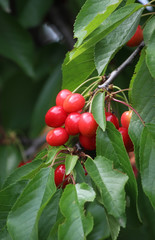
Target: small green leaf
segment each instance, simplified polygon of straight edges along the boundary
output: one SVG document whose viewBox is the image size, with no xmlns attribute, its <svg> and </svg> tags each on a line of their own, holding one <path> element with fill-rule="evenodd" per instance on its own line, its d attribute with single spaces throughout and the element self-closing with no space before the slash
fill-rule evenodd
<svg viewBox="0 0 155 240">
<path fill-rule="evenodd" d="M 105 131 L 106 125 L 105 111 L 104 109 L 105 93 L 106 92 L 100 92 L 94 97 L 92 105 L 92 112 L 95 119 L 98 124 L 103 131 Z"/>
<path fill-rule="evenodd" d="M 2 229 L 6 224 L 7 218 L 10 211 L 12 207 L 20 195 L 27 183 L 27 181 L 20 181 L 20 182 L 13 184 L 6 188 L 0 191 L 0 229 Z"/>
<path fill-rule="evenodd" d="M 103 0 L 99 1 L 93 0 L 87 0 L 78 15 L 74 26 L 75 38 L 78 38 L 78 44 L 79 46 L 81 42 L 101 24 L 111 13 L 115 10 L 122 0 Z"/>
<path fill-rule="evenodd" d="M 148 197 L 153 207 L 155 208 L 155 179 L 154 175 L 155 171 L 155 163 L 154 159 L 155 153 L 155 124 L 147 124 L 144 128 L 141 136 L 140 147 L 140 169 L 141 173 L 142 185 L 144 191 Z"/>
<path fill-rule="evenodd" d="M 85 164 L 87 170 L 92 179 L 98 188 L 99 192 L 100 192 L 103 203 L 108 213 L 118 219 L 121 219 L 125 212 L 126 201 L 125 200 L 125 192 L 124 188 L 126 183 L 128 179 L 127 175 L 126 175 L 122 173 L 117 170 L 113 169 L 113 166 L 112 161 L 109 160 L 104 157 L 100 156 L 98 156 L 93 160 L 88 158 Z"/>
<path fill-rule="evenodd" d="M 0 54 L 5 57 L 13 61 L 21 67 L 22 69 L 28 76 L 33 77 L 35 75 L 33 67 L 34 51 L 34 47 L 33 42 L 29 33 L 20 26 L 10 14 L 3 13 L 0 9 L 0 30 L 1 34 L 0 43 Z"/>
<path fill-rule="evenodd" d="M 12 209 L 12 210 L 9 215 L 8 218 L 7 224 L 8 230 L 13 240 L 18 240 L 37 239 L 38 234 L 37 229 L 37 228 L 39 217 L 50 199 L 56 190 L 56 188 L 54 182 L 54 170 L 51 168 L 44 168 L 46 169 L 41 169 L 29 183 L 26 187 L 23 192 L 18 199 Z"/>
<path fill-rule="evenodd" d="M 93 201 L 95 197 L 95 193 L 92 188 L 85 183 L 81 183 L 83 184 L 77 184 L 75 185 L 69 184 L 65 189 L 60 200 L 60 209 L 62 213 L 65 217 L 66 219 L 64 223 L 59 226 L 58 233 L 58 239 L 61 240 L 66 240 L 70 239 L 75 240 L 82 240 L 86 238 L 86 237 L 91 231 L 93 227 L 93 220 L 91 215 L 89 214 L 84 214 L 84 206 L 85 202 L 91 202 Z"/>
<path fill-rule="evenodd" d="M 76 155 L 71 155 L 67 154 L 66 156 L 65 163 L 65 167 L 66 171 L 65 174 L 67 175 L 71 173 L 71 172 L 74 168 L 76 164 L 79 157 Z"/>
</svg>

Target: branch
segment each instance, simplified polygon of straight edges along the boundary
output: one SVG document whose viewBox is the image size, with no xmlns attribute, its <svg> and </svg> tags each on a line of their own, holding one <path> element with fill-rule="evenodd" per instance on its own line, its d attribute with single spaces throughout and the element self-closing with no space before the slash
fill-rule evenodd
<svg viewBox="0 0 155 240">
<path fill-rule="evenodd" d="M 34 155 L 41 146 L 45 143 L 46 139 L 46 134 L 44 135 L 39 137 L 33 140 L 32 144 L 29 148 L 24 151 L 24 153 L 23 153 L 26 158 L 28 158 Z"/>
<path fill-rule="evenodd" d="M 112 72 L 111 73 L 108 77 L 106 81 L 102 84 L 98 86 L 99 90 L 101 88 L 105 88 L 107 89 L 108 87 L 120 73 L 120 71 L 121 73 L 123 69 L 130 64 L 141 50 L 144 46 L 145 45 L 143 40 L 141 43 L 131 55 L 116 69 Z"/>
</svg>

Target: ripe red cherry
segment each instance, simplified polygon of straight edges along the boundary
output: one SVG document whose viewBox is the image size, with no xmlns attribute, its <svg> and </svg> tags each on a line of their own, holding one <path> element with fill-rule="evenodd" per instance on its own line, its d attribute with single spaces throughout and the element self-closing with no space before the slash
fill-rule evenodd
<svg viewBox="0 0 155 240">
<path fill-rule="evenodd" d="M 79 133 L 79 125 L 78 125 L 80 118 L 81 114 L 79 113 L 77 113 L 73 112 L 75 113 L 70 113 L 66 119 L 65 124 L 65 128 L 68 134 L 71 135 L 75 135 Z"/>
<path fill-rule="evenodd" d="M 81 94 L 75 93 L 74 93 L 70 95 L 64 100 L 63 107 L 64 109 L 67 113 L 76 112 L 80 110 L 84 107 L 85 103 L 85 99 L 84 98 Z"/>
<path fill-rule="evenodd" d="M 106 120 L 107 121 L 108 121 L 112 122 L 117 129 L 119 128 L 119 123 L 118 119 L 115 115 L 110 112 L 105 112 Z"/>
<path fill-rule="evenodd" d="M 73 93 L 67 89 L 62 89 L 64 90 L 61 90 L 58 94 L 56 98 L 56 105 L 59 106 L 63 106 L 63 103 L 67 96 L 68 96 Z"/>
<path fill-rule="evenodd" d="M 132 114 L 132 110 L 128 111 L 126 111 L 122 114 L 121 119 L 121 123 L 123 127 L 128 128 L 129 126 Z"/>
<path fill-rule="evenodd" d="M 135 47 L 139 45 L 142 41 L 143 39 L 143 31 L 140 25 L 139 24 L 135 33 L 132 37 L 127 43 L 126 45 L 130 47 Z"/>
<path fill-rule="evenodd" d="M 98 125 L 95 120 L 92 114 L 93 113 L 86 112 L 82 114 L 81 114 L 79 122 L 79 130 L 81 134 L 88 137 L 93 136 L 96 134 L 96 130 L 98 126 Z"/>
<path fill-rule="evenodd" d="M 67 113 L 64 110 L 62 106 L 55 106 L 51 108 L 47 111 L 47 112 L 45 116 L 45 121 L 48 126 L 53 127 L 59 127 L 63 125 L 67 117 Z"/>
<path fill-rule="evenodd" d="M 67 132 L 64 128 L 58 127 L 60 128 L 56 128 L 49 131 L 46 137 L 46 140 L 49 145 L 54 146 L 60 146 L 64 144 L 68 141 L 69 136 Z"/>
<path fill-rule="evenodd" d="M 118 129 L 122 136 L 125 147 L 128 152 L 131 151 L 133 151 L 133 144 L 128 134 L 128 129 L 123 127 L 121 127 Z"/>
<path fill-rule="evenodd" d="M 65 166 L 66 165 L 62 164 L 60 165 L 55 169 L 54 178 L 55 183 L 58 188 L 63 182 L 62 188 L 64 188 L 68 183 L 69 185 L 69 183 L 68 179 L 65 179 L 69 176 L 67 175 L 65 175 Z"/>
<path fill-rule="evenodd" d="M 31 163 L 33 161 L 31 160 L 30 160 L 26 162 L 20 162 L 18 166 L 19 167 L 26 165 L 27 163 Z"/>
<path fill-rule="evenodd" d="M 85 148 L 87 150 L 95 150 L 96 146 L 96 136 L 95 136 L 90 137 L 84 136 L 80 134 L 79 139 L 81 146 Z"/>
</svg>

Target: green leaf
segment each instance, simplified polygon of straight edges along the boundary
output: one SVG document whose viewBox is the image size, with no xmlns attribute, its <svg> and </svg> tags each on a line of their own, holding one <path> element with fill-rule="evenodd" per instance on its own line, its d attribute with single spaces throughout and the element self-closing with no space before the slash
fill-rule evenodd
<svg viewBox="0 0 155 240">
<path fill-rule="evenodd" d="M 61 190 L 57 190 L 50 200 L 44 209 L 40 218 L 39 223 L 38 230 L 39 228 L 39 239 L 43 240 L 47 240 L 48 234 L 49 236 L 50 231 L 54 225 L 57 219 L 58 212 L 59 208 L 59 202 L 61 194 Z"/>
<path fill-rule="evenodd" d="M 143 32 L 144 41 L 147 47 L 147 45 L 148 45 L 153 33 L 154 33 L 155 29 L 155 17 L 153 17 L 146 23 L 146 27 L 145 25 Z"/>
<path fill-rule="evenodd" d="M 59 225 L 63 223 L 64 219 L 64 217 L 62 217 L 57 220 L 52 228 L 48 237 L 47 240 L 58 240 L 58 229 Z"/>
<path fill-rule="evenodd" d="M 49 9 L 51 5 L 53 2 L 53 0 L 46 0 L 45 2 L 41 0 L 30 0 L 24 1 L 16 0 L 18 19 L 22 26 L 27 27 L 27 28 L 34 27 L 40 24 L 43 19 L 43 18 Z"/>
<path fill-rule="evenodd" d="M 69 184 L 65 189 L 60 200 L 60 209 L 62 213 L 65 217 L 66 219 L 64 223 L 59 226 L 58 233 L 58 239 L 61 240 L 66 240 L 70 239 L 75 240 L 81 240 L 85 239 L 88 234 L 92 230 L 93 226 L 93 220 L 90 214 L 84 214 L 84 206 L 85 202 L 91 202 L 93 201 L 95 197 L 95 193 L 92 188 L 85 183 L 81 183 L 83 184 L 77 184 L 75 185 Z"/>
<path fill-rule="evenodd" d="M 6 188 L 0 191 L 0 229 L 2 229 L 6 224 L 7 218 L 10 211 L 12 207 L 20 195 L 27 183 L 27 181 L 20 181 L 19 183 L 13 184 Z"/>
<path fill-rule="evenodd" d="M 56 188 L 54 182 L 54 170 L 51 168 L 44 168 L 46 169 L 41 169 L 36 175 L 29 183 L 26 187 L 23 192 L 18 199 L 12 209 L 12 210 L 9 215 L 8 218 L 7 224 L 8 230 L 13 240 L 18 240 L 37 239 L 38 234 L 37 229 L 37 228 L 39 217 L 50 199 L 56 190 Z"/>
<path fill-rule="evenodd" d="M 126 201 L 125 200 L 125 192 L 124 188 L 126 183 L 128 179 L 127 175 L 118 171 L 118 170 L 113 169 L 113 165 L 112 161 L 111 161 L 106 158 L 102 156 L 97 156 L 94 160 L 94 162 L 92 159 L 88 158 L 85 164 L 87 170 L 92 179 L 98 188 L 99 192 L 100 192 L 103 203 L 108 213 L 118 219 L 121 219 L 125 212 Z"/>
<path fill-rule="evenodd" d="M 120 231 L 120 225 L 116 219 L 112 216 L 111 215 L 107 215 L 107 218 L 109 226 L 112 239 L 112 240 L 116 240 L 118 237 L 118 235 Z"/>
<path fill-rule="evenodd" d="M 105 131 L 106 126 L 106 122 L 105 113 L 104 106 L 105 96 L 105 92 L 99 92 L 94 98 L 92 104 L 92 112 L 95 119 L 98 124 L 103 131 Z"/>
<path fill-rule="evenodd" d="M 65 163 L 65 170 L 66 168 L 65 174 L 67 175 L 71 173 L 71 172 L 74 168 L 76 164 L 79 157 L 76 155 L 71 155 L 67 154 L 66 156 Z"/>
<path fill-rule="evenodd" d="M 155 47 L 154 49 L 155 43 L 155 29 L 154 31 L 147 46 L 146 51 L 146 62 L 149 70 L 153 78 L 155 78 L 155 67 L 154 69 L 155 63 Z"/>
<path fill-rule="evenodd" d="M 74 33 L 75 38 L 78 38 L 78 45 L 80 45 L 82 41 L 100 25 L 111 13 L 115 10 L 122 0 L 103 0 L 99 1 L 93 0 L 87 0 L 78 15 L 74 26 Z"/>
<path fill-rule="evenodd" d="M 45 115 L 49 108 L 50 108 L 55 105 L 55 102 L 56 96 L 61 89 L 61 85 L 62 81 L 61 78 L 61 74 L 60 67 L 58 68 L 56 68 L 51 74 L 44 85 L 42 90 L 40 93 L 33 111 L 31 124 L 30 133 L 31 137 L 36 137 L 41 131 L 45 125 Z"/>
<path fill-rule="evenodd" d="M 10 14 L 3 13 L 0 9 L 0 30 L 1 34 L 0 43 L 0 54 L 5 57 L 13 61 L 19 66 L 20 66 L 25 73 L 30 77 L 34 77 L 33 61 L 34 51 L 34 47 L 33 42 L 29 33 L 20 26 Z"/>
<path fill-rule="evenodd" d="M 155 82 L 150 73 L 146 64 L 145 59 L 145 52 L 143 51 L 139 61 L 135 70 L 134 76 L 132 82 L 132 86 L 131 84 L 132 89 L 130 97 L 132 105 L 132 106 L 140 115 L 143 120 L 147 123 L 155 123 L 155 113 L 154 115 L 155 109 L 155 94 L 154 96 L 155 88 Z M 136 114 L 133 113 L 129 127 L 129 134 L 134 144 L 134 149 L 136 158 L 136 162 L 138 169 L 139 167 L 139 147 L 141 135 L 141 133 L 143 129 L 143 125 L 139 118 L 138 118 Z"/>
<path fill-rule="evenodd" d="M 96 44 L 95 49 L 95 64 L 99 75 L 103 72 L 109 62 L 114 56 L 119 49 L 132 37 L 138 25 L 138 23 L 140 19 L 141 14 L 143 10 L 144 9 L 139 9 L 139 10 L 135 12 L 128 18 L 124 21 L 114 30 L 109 34 L 102 40 Z"/>
<path fill-rule="evenodd" d="M 117 168 L 121 168 L 128 175 L 129 179 L 127 183 L 127 189 L 130 196 L 131 206 L 132 204 L 135 209 L 135 213 L 136 212 L 137 204 L 137 199 L 138 195 L 137 186 L 136 180 L 132 169 L 128 155 L 124 146 L 121 134 L 117 131 L 115 127 L 112 123 L 108 122 L 107 123 L 107 127 L 105 132 L 102 131 L 102 129 L 98 128 L 97 133 L 96 141 L 97 151 L 97 155 L 106 157 L 114 163 L 114 167 Z"/>
<path fill-rule="evenodd" d="M 93 230 L 87 237 L 88 240 L 94 240 L 107 239 L 105 238 L 109 237 L 110 233 L 108 224 L 105 211 L 103 207 L 95 201 L 94 202 L 89 204 L 87 208 L 87 211 L 89 211 L 93 217 L 94 221 L 94 225 Z"/>
<path fill-rule="evenodd" d="M 72 91 L 91 75 L 95 69 L 94 58 L 93 53 L 94 55 L 94 48 L 90 48 L 83 53 L 85 54 L 82 54 L 73 60 L 69 62 L 69 52 L 66 56 L 65 60 L 63 64 L 63 83 L 62 88 L 68 89 Z"/>
<path fill-rule="evenodd" d="M 21 160 L 21 154 L 18 149 L 17 146 L 13 145 L 1 145 L 0 148 L 0 189 L 1 189 L 3 184 L 5 180 L 13 171 L 18 165 Z"/>
<path fill-rule="evenodd" d="M 28 180 L 28 175 L 30 180 L 30 173 L 32 177 L 34 174 L 35 176 L 36 171 L 39 171 L 41 166 L 42 166 L 43 162 L 41 159 L 39 160 L 35 160 L 37 161 L 33 160 L 32 162 L 25 165 L 19 168 L 15 169 L 15 171 L 10 175 L 8 177 L 5 182 L 3 186 L 3 188 L 9 186 L 9 185 L 14 183 L 20 180 L 25 179 L 27 178 Z"/>
<path fill-rule="evenodd" d="M 3 240 L 12 240 L 12 239 L 9 234 L 6 227 L 1 230 L 0 231 L 0 239 Z"/>
<path fill-rule="evenodd" d="M 155 171 L 155 163 L 154 159 L 155 153 L 155 124 L 147 124 L 144 128 L 141 136 L 140 147 L 140 169 L 141 173 L 142 185 L 144 191 L 148 197 L 153 207 L 155 208 L 155 179 L 154 175 Z"/>
</svg>

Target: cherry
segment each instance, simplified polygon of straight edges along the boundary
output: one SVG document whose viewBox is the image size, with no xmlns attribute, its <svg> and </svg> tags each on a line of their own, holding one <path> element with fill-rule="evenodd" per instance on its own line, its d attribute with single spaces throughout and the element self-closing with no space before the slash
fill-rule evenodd
<svg viewBox="0 0 155 240">
<path fill-rule="evenodd" d="M 32 162 L 32 160 L 30 160 L 26 162 L 20 162 L 18 166 L 19 167 L 20 167 Z"/>
<path fill-rule="evenodd" d="M 59 146 L 65 144 L 68 140 L 69 136 L 67 132 L 64 128 L 58 127 L 60 128 L 56 128 L 49 131 L 46 137 L 46 140 L 49 145 L 54 146 Z"/>
<path fill-rule="evenodd" d="M 79 113 L 77 113 L 73 112 L 75 113 L 70 113 L 66 119 L 65 124 L 65 128 L 68 134 L 71 135 L 75 135 L 79 133 L 79 125 L 78 125 L 80 118 L 81 114 Z"/>
<path fill-rule="evenodd" d="M 62 106 L 55 106 L 51 108 L 47 111 L 47 112 L 45 116 L 45 121 L 48 126 L 53 127 L 59 127 L 63 125 L 67 117 L 67 113 L 64 110 Z"/>
<path fill-rule="evenodd" d="M 128 134 L 128 129 L 123 127 L 121 127 L 118 129 L 122 136 L 125 147 L 128 152 L 131 151 L 133 151 L 133 144 Z"/>
<path fill-rule="evenodd" d="M 140 25 L 138 25 L 138 26 L 135 33 L 132 37 L 127 43 L 126 45 L 130 47 L 136 47 L 137 46 L 142 42 L 143 38 L 143 31 Z"/>
<path fill-rule="evenodd" d="M 95 136 L 90 137 L 84 136 L 80 134 L 79 139 L 81 146 L 85 148 L 87 150 L 95 150 L 96 146 L 96 136 Z"/>
<path fill-rule="evenodd" d="M 63 106 L 63 103 L 67 96 L 68 96 L 73 93 L 67 89 L 62 89 L 64 90 L 61 90 L 58 94 L 56 98 L 56 105 L 59 106 Z"/>
<path fill-rule="evenodd" d="M 106 120 L 107 121 L 108 121 L 112 122 L 117 129 L 119 128 L 119 123 L 118 119 L 115 115 L 110 112 L 105 112 Z"/>
<path fill-rule="evenodd" d="M 96 134 L 96 130 L 98 126 L 98 125 L 95 120 L 92 114 L 93 113 L 86 112 L 82 114 L 81 114 L 79 122 L 79 130 L 82 135 L 89 137 L 94 136 Z"/>
<path fill-rule="evenodd" d="M 84 107 L 85 103 L 85 99 L 84 98 L 81 94 L 75 93 L 74 93 L 70 95 L 64 100 L 63 107 L 64 109 L 67 113 L 76 112 L 80 110 Z"/>
<path fill-rule="evenodd" d="M 60 187 L 60 183 L 61 185 L 63 182 L 62 188 L 64 188 L 68 183 L 69 185 L 69 183 L 68 179 L 65 179 L 69 176 L 67 175 L 65 175 L 65 166 L 64 164 L 60 164 L 55 170 L 54 176 L 54 180 L 57 187 Z"/>
<path fill-rule="evenodd" d="M 122 114 L 121 119 L 121 123 L 123 127 L 128 128 L 129 126 L 132 114 L 132 110 L 128 111 L 126 111 Z"/>
</svg>

